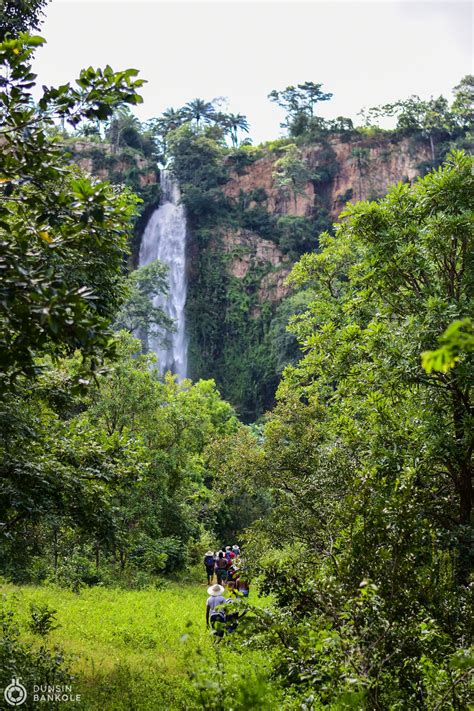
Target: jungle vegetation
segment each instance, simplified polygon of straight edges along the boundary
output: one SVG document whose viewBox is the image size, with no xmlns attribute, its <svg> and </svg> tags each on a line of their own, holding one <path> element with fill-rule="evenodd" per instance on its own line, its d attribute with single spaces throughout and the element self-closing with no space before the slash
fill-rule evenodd
<svg viewBox="0 0 474 711">
<path fill-rule="evenodd" d="M 280 186 L 293 198 L 308 176 L 300 146 L 317 135 L 327 153 L 326 173 L 309 179 L 330 180 L 334 166 L 328 134 L 378 129 L 355 129 L 342 119 L 329 126 L 320 123 L 314 108 L 330 95 L 311 82 L 272 93 L 272 98 L 288 107 L 288 138 L 272 148 L 235 147 L 245 117 L 222 114 L 212 102 L 197 100 L 168 114 L 165 134 L 146 136 L 124 107 L 140 102 L 137 70 L 83 69 L 76 83 L 48 88 L 33 102 L 32 55 L 44 40 L 23 30 L 37 27 L 39 4 L 30 4 L 33 14 L 15 29 L 2 24 L 0 115 L 0 322 L 1 326 L 0 487 L 0 565 L 5 584 L 0 613 L 1 686 L 15 674 L 65 683 L 72 678 L 66 654 L 46 641 L 56 633 L 56 611 L 47 605 L 67 605 L 77 619 L 85 616 L 81 604 L 100 605 L 96 586 L 102 586 L 121 623 L 101 643 L 132 650 L 172 648 L 180 670 L 174 684 L 152 691 L 154 678 L 119 667 L 97 684 L 89 708 L 99 708 L 111 687 L 119 709 L 148 697 L 178 708 L 215 708 L 216 694 L 233 693 L 236 708 L 335 709 L 468 709 L 472 661 L 472 362 L 474 347 L 472 316 L 472 233 L 473 161 L 462 148 L 472 128 L 472 77 L 461 81 L 453 103 L 409 100 L 371 111 L 397 116 L 397 129 L 427 143 L 435 159 L 418 181 L 396 184 L 385 197 L 348 204 L 338 225 L 330 226 L 322 208 L 310 219 L 280 220 L 266 210 L 262 194 L 230 201 L 222 191 L 231 166 L 243 168 L 263 150 L 277 150 Z M 107 137 L 114 156 L 124 147 L 153 156 L 164 150 L 179 181 L 200 256 L 191 292 L 195 378 L 178 383 L 170 373 L 161 378 L 131 332 L 136 319 L 142 329 L 164 329 L 170 324 L 144 298 L 165 288 L 163 265 L 126 274 L 139 199 L 129 187 L 94 178 L 73 164 L 64 149 L 69 139 L 76 140 L 76 130 Z M 169 575 L 192 578 L 206 548 L 240 540 L 259 600 L 221 651 L 201 629 L 190 652 L 174 649 L 178 633 L 186 644 L 189 628 L 165 593 Z M 258 319 L 249 320 L 261 274 L 257 267 L 240 283 L 227 272 L 222 232 L 229 227 L 251 230 L 278 242 L 296 262 L 289 278 L 294 291 L 275 310 L 264 304 Z M 149 610 L 160 587 L 160 598 L 169 615 L 172 639 L 146 624 L 139 634 L 130 622 L 132 605 Z M 23 606 L 33 590 L 22 585 L 36 585 L 29 618 Z M 186 610 L 194 609 L 187 589 L 182 594 Z M 224 685 L 220 675 L 225 663 L 232 672 Z M 256 422 L 272 400 L 277 388 L 275 406 Z"/>
</svg>

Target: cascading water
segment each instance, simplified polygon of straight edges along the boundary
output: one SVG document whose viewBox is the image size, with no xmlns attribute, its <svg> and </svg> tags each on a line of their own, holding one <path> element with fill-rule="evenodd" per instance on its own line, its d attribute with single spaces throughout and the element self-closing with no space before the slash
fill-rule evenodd
<svg viewBox="0 0 474 711">
<path fill-rule="evenodd" d="M 159 372 L 163 373 L 169 370 L 176 374 L 180 380 L 186 377 L 187 365 L 187 342 L 185 329 L 186 275 L 186 219 L 184 207 L 180 203 L 180 193 L 178 184 L 167 170 L 162 170 L 160 177 L 162 196 L 161 204 L 153 213 L 145 229 L 141 242 L 139 257 L 139 266 L 143 266 L 158 259 L 169 268 L 168 274 L 169 290 L 167 295 L 158 294 L 154 299 L 154 306 L 161 308 L 174 323 L 175 331 L 167 334 L 165 342 L 158 336 L 151 336 L 148 341 L 148 348 L 157 354 Z"/>
</svg>

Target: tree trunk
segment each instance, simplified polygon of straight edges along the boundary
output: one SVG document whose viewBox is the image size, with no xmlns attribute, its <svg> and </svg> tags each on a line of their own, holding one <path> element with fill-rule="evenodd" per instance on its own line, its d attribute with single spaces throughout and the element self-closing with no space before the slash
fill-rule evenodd
<svg viewBox="0 0 474 711">
<path fill-rule="evenodd" d="M 464 404 L 461 394 L 455 384 L 452 392 L 454 433 L 459 450 L 456 464 L 459 472 L 457 486 L 459 497 L 459 522 L 464 525 L 469 524 L 471 519 L 472 509 L 472 466 L 468 442 L 466 438 L 465 424 L 464 419 L 469 415 L 469 407 Z"/>
<path fill-rule="evenodd" d="M 461 524 L 467 525 L 471 522 L 472 508 L 472 468 L 469 464 L 465 464 L 462 468 L 459 479 L 459 486 L 460 506 L 459 519 Z"/>
<path fill-rule="evenodd" d="M 57 527 L 54 527 L 53 538 L 54 561 L 54 567 L 55 573 L 57 572 L 58 564 L 58 532 Z"/>
</svg>

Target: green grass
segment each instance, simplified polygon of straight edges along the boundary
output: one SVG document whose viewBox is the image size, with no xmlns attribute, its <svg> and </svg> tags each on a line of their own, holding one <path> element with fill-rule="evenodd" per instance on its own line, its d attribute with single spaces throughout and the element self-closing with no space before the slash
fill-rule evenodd
<svg viewBox="0 0 474 711">
<path fill-rule="evenodd" d="M 17 586 L 7 585 L 0 586 L 7 607 L 14 609 L 21 628 L 22 640 L 39 647 L 42 641 L 28 629 L 31 603 L 46 604 L 57 611 L 56 619 L 59 627 L 48 635 L 48 647 L 59 645 L 72 659 L 71 668 L 75 675 L 74 692 L 83 694 L 80 708 L 123 711 L 144 711 L 162 709 L 210 709 L 229 708 L 240 709 L 281 709 L 268 677 L 268 662 L 261 651 L 233 648 L 226 644 L 217 644 L 205 626 L 206 585 L 168 583 L 163 589 L 135 591 L 109 588 L 89 588 L 77 593 L 54 587 Z M 227 688 L 234 700 L 233 706 L 223 702 L 222 696 L 228 697 Z"/>
</svg>

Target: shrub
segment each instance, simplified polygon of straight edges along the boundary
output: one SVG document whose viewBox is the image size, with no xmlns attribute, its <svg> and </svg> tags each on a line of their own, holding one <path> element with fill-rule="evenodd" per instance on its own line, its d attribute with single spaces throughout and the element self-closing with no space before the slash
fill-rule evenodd
<svg viewBox="0 0 474 711">
<path fill-rule="evenodd" d="M 32 632 L 41 636 L 45 637 L 59 625 L 55 624 L 56 612 L 57 611 L 50 608 L 45 604 L 36 604 L 32 603 L 30 606 L 31 619 L 28 626 Z"/>
<path fill-rule="evenodd" d="M 52 651 L 43 645 L 38 649 L 34 650 L 19 640 L 20 634 L 20 629 L 13 610 L 7 608 L 5 599 L 0 609 L 0 686 L 3 690 L 14 678 L 19 679 L 22 685 L 27 689 L 28 695 L 21 708 L 27 710 L 38 708 L 30 691 L 36 685 L 70 684 L 74 677 L 69 673 L 68 662 L 63 651 L 56 646 Z M 61 703 L 48 702 L 48 709 L 57 709 Z"/>
</svg>

